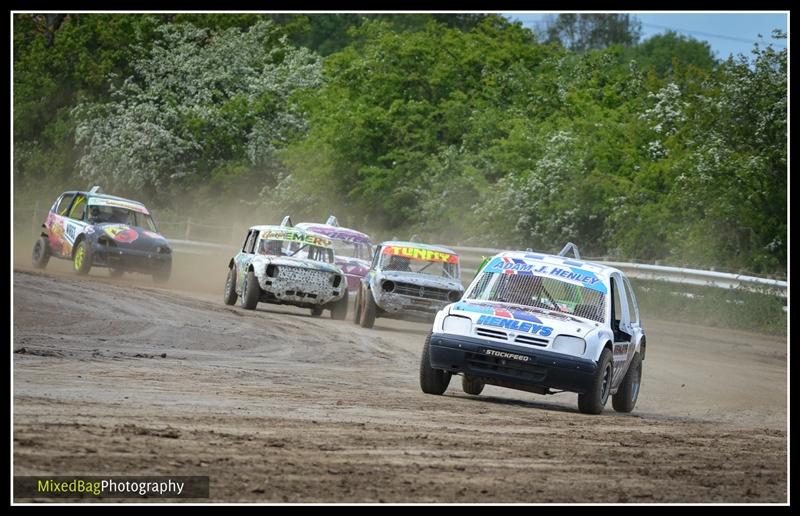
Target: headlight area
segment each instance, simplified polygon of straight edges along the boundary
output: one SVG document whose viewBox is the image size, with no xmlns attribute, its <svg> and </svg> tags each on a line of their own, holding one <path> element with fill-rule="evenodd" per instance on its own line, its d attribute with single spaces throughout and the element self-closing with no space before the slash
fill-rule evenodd
<svg viewBox="0 0 800 516">
<path fill-rule="evenodd" d="M 563 353 L 578 356 L 584 354 L 586 349 L 586 343 L 584 339 L 576 337 L 564 335 L 558 335 L 553 342 L 552 347 L 553 350 Z"/>
<path fill-rule="evenodd" d="M 463 335 L 469 335 L 471 331 L 472 322 L 469 318 L 460 316 L 448 315 L 443 319 L 442 328 L 443 332 L 452 334 Z"/>
</svg>

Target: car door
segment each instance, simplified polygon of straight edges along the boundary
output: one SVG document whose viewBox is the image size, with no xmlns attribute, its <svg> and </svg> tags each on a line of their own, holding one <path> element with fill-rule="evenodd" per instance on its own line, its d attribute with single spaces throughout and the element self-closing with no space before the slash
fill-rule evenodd
<svg viewBox="0 0 800 516">
<path fill-rule="evenodd" d="M 627 370 L 628 365 L 635 349 L 633 342 L 633 328 L 630 321 L 630 316 L 623 279 L 620 274 L 615 272 L 611 274 L 612 296 L 612 325 L 614 337 L 613 348 L 613 365 L 612 386 L 616 388 Z"/>
<path fill-rule="evenodd" d="M 256 242 L 257 242 L 259 231 L 250 229 L 247 237 L 240 253 L 238 253 L 235 259 L 237 286 L 243 285 L 245 276 L 249 265 L 254 255 Z"/>
<path fill-rule="evenodd" d="M 85 194 L 77 194 L 73 200 L 68 213 L 67 217 L 64 218 L 64 236 L 69 248 L 70 255 L 76 240 L 83 232 L 87 224 L 88 208 L 88 200 Z"/>
<path fill-rule="evenodd" d="M 61 195 L 53 205 L 44 224 L 51 253 L 60 257 L 66 257 L 70 256 L 71 250 L 71 245 L 66 241 L 65 231 L 67 224 L 66 220 L 70 207 L 75 196 L 75 192 L 66 192 Z"/>
<path fill-rule="evenodd" d="M 629 359 L 632 359 L 636 350 L 639 346 L 644 333 L 639 314 L 637 301 L 633 290 L 627 277 L 623 276 L 623 282 L 625 289 L 625 297 L 627 302 L 630 319 L 629 323 L 632 337 L 631 341 L 633 345 L 629 351 Z"/>
</svg>

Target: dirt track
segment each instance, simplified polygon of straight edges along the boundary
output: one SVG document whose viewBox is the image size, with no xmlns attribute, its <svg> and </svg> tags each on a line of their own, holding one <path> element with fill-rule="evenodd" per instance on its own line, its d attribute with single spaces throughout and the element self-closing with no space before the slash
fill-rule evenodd
<svg viewBox="0 0 800 516">
<path fill-rule="evenodd" d="M 443 397 L 423 395 L 418 385 L 419 356 L 428 325 L 378 320 L 374 330 L 309 315 L 307 310 L 260 305 L 256 313 L 222 305 L 223 270 L 217 275 L 195 268 L 194 291 L 184 290 L 185 277 L 159 289 L 141 275 L 111 281 L 101 269 L 82 279 L 66 272 L 65 262 L 51 262 L 46 274 L 14 271 L 14 474 L 19 475 L 209 475 L 212 501 L 332 502 L 787 502 L 786 339 L 665 322 L 643 313 L 649 343 L 639 404 L 632 415 L 616 414 L 609 405 L 600 417 L 578 414 L 575 394 L 564 393 L 547 397 L 488 386 L 479 398 L 462 393 L 458 376 Z"/>
</svg>

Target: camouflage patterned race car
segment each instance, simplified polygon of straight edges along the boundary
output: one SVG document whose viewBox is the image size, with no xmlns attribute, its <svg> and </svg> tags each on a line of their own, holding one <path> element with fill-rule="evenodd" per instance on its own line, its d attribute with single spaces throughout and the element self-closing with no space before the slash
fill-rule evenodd
<svg viewBox="0 0 800 516">
<path fill-rule="evenodd" d="M 312 233 L 300 228 L 293 227 L 287 217 L 281 226 L 268 225 L 254 226 L 249 229 L 241 251 L 230 260 L 224 295 L 224 304 L 233 305 L 239 297 L 242 307 L 253 311 L 259 302 L 291 305 L 311 309 L 312 316 L 319 316 L 326 310 L 330 310 L 332 319 L 342 320 L 346 318 L 348 306 L 348 295 L 345 276 L 341 269 L 335 265 L 335 254 L 330 240 L 324 236 Z"/>
<path fill-rule="evenodd" d="M 172 259 L 172 249 L 167 240 L 159 233 L 155 223 L 146 207 L 137 201 L 101 194 L 98 187 L 94 187 L 89 192 L 79 191 L 64 192 L 54 203 L 41 227 L 41 234 L 34 246 L 32 256 L 33 267 L 41 269 L 46 267 L 51 257 L 72 260 L 74 269 L 79 275 L 87 275 L 92 267 L 108 267 L 112 277 L 120 276 L 125 272 L 138 272 L 152 275 L 155 281 L 164 282 L 170 278 Z"/>
<path fill-rule="evenodd" d="M 445 306 L 460 299 L 464 291 L 461 281 L 458 255 L 449 249 L 415 242 L 387 241 L 377 247 L 369 273 L 362 281 L 356 298 L 354 323 L 370 329 L 377 317 L 431 321 L 436 313 Z"/>
<path fill-rule="evenodd" d="M 346 273 L 349 293 L 355 295 L 363 278 L 367 275 L 372 258 L 373 246 L 368 235 L 352 229 L 340 227 L 337 220 L 334 216 L 330 216 L 325 224 L 307 223 L 300 223 L 295 226 L 326 236 L 332 241 L 336 258 L 336 264 Z"/>
</svg>

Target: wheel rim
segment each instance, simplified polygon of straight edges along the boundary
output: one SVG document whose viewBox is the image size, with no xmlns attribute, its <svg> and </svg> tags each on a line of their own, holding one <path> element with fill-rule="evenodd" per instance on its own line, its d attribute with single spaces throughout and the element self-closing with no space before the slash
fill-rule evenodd
<svg viewBox="0 0 800 516">
<path fill-rule="evenodd" d="M 37 262 L 41 259 L 42 251 L 43 246 L 41 241 L 37 241 L 34 247 L 34 258 Z"/>
<path fill-rule="evenodd" d="M 231 278 L 231 274 L 230 271 L 227 277 L 225 287 L 225 291 L 226 295 L 231 293 L 230 292 Z"/>
<path fill-rule="evenodd" d="M 81 245 L 76 252 L 74 263 L 75 265 L 75 269 L 78 270 L 82 268 L 82 266 L 84 258 L 84 250 L 82 246 Z"/>
<path fill-rule="evenodd" d="M 609 392 L 611 371 L 610 363 L 604 370 L 602 385 L 601 396 L 603 403 L 607 400 Z"/>
</svg>

